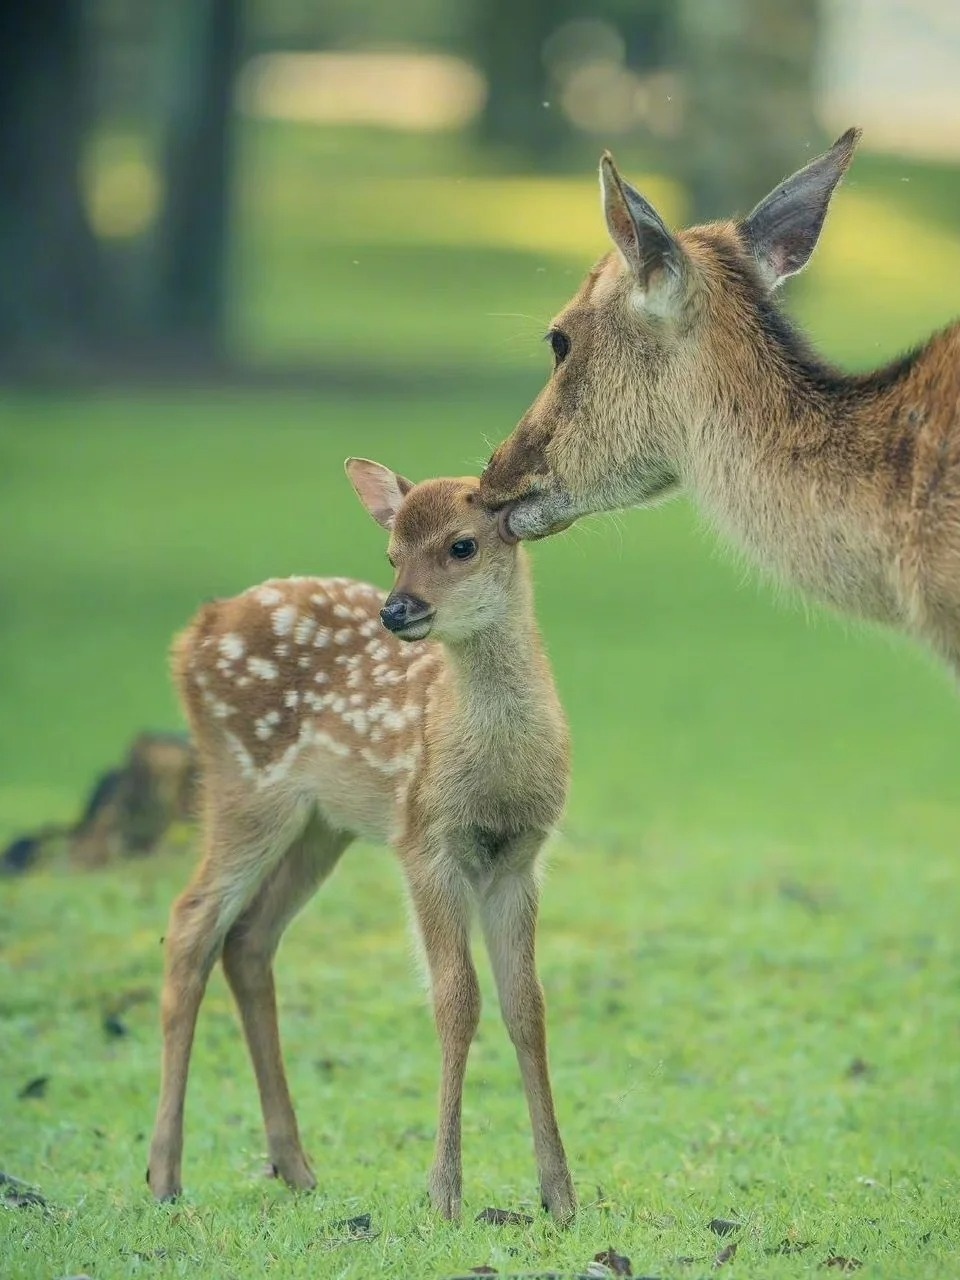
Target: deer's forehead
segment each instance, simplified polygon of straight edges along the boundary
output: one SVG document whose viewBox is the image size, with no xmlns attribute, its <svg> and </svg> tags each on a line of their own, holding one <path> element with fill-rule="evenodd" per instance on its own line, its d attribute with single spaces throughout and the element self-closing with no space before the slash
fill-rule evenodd
<svg viewBox="0 0 960 1280">
<path fill-rule="evenodd" d="M 394 554 L 412 556 L 433 550 L 450 537 L 466 531 L 479 528 L 485 515 L 476 500 L 478 481 L 451 483 L 428 482 L 414 489 L 403 504 L 397 516 L 393 531 L 392 545 Z"/>
<path fill-rule="evenodd" d="M 581 338 L 603 326 L 605 320 L 622 310 L 630 289 L 629 272 L 618 255 L 610 252 L 590 272 L 575 295 L 554 320 L 554 325 L 573 338 Z"/>
</svg>

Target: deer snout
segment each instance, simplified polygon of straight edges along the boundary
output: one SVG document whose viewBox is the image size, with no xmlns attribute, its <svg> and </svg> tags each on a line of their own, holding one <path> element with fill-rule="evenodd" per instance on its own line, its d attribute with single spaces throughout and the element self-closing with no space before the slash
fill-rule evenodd
<svg viewBox="0 0 960 1280">
<path fill-rule="evenodd" d="M 435 610 L 420 598 L 404 592 L 392 592 L 379 612 L 384 628 L 400 636 L 410 632 L 410 638 L 421 638 L 427 634 Z"/>
</svg>

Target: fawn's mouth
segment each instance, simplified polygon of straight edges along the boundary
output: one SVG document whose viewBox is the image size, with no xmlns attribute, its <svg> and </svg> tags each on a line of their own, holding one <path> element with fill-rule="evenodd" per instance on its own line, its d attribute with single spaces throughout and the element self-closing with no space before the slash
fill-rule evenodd
<svg viewBox="0 0 960 1280">
<path fill-rule="evenodd" d="M 400 629 L 396 630 L 392 633 L 397 639 L 407 642 L 422 640 L 428 637 L 431 631 L 435 617 L 435 611 L 427 615 L 416 619 Z"/>
</svg>

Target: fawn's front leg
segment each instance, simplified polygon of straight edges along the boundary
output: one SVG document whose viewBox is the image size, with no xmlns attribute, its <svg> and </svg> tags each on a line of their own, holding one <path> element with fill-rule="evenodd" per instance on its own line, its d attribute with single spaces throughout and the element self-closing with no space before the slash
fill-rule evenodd
<svg viewBox="0 0 960 1280">
<path fill-rule="evenodd" d="M 536 969 L 535 944 L 539 894 L 533 863 L 541 840 L 537 838 L 503 851 L 491 879 L 481 890 L 479 905 L 481 920 L 495 978 L 503 1019 L 515 1048 L 526 1094 L 539 1173 L 542 1202 L 558 1222 L 568 1222 L 576 1212 L 577 1201 L 555 1113 L 548 1066 L 544 996 Z"/>
<path fill-rule="evenodd" d="M 447 1219 L 458 1219 L 461 1211 L 462 1183 L 461 1126 L 463 1085 L 468 1053 L 479 1021 L 481 1000 L 476 972 L 471 958 L 469 940 L 469 889 L 456 867 L 440 860 L 428 867 L 424 861 L 405 860 L 411 896 L 429 968 L 435 1019 L 442 1053 L 442 1072 L 436 1152 L 429 1184 L 432 1206 Z"/>
</svg>

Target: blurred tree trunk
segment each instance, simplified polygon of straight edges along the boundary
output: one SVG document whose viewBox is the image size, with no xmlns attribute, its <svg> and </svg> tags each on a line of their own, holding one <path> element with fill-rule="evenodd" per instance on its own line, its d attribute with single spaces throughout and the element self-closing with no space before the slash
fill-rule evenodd
<svg viewBox="0 0 960 1280">
<path fill-rule="evenodd" d="M 813 80 L 820 27 L 820 0 L 678 0 L 678 51 L 684 78 L 686 104 L 683 142 L 679 152 L 692 203 L 691 219 L 702 220 L 747 213 L 766 192 L 817 152 L 821 135 L 816 124 Z"/>
<path fill-rule="evenodd" d="M 552 105 L 544 107 L 549 100 L 548 80 L 542 54 L 545 41 L 566 17 L 565 7 L 552 0 L 475 0 L 475 37 L 472 48 L 487 79 L 488 95 L 481 122 L 481 135 L 486 142 L 518 149 L 530 156 L 549 156 L 559 149 L 568 133 L 565 116 Z"/>
<path fill-rule="evenodd" d="M 0 350 L 9 358 L 44 358 L 88 343 L 98 317 L 98 250 L 83 207 L 81 180 L 82 151 L 89 115 L 86 95 L 85 37 L 82 0 L 0 0 L 0 307 Z"/>
<path fill-rule="evenodd" d="M 163 9 L 162 69 L 165 201 L 156 235 L 155 290 L 152 321 L 158 339 L 195 355 L 214 355 L 221 347 L 225 312 L 229 215 L 233 161 L 233 93 L 241 46 L 241 0 L 168 0 Z"/>
</svg>

